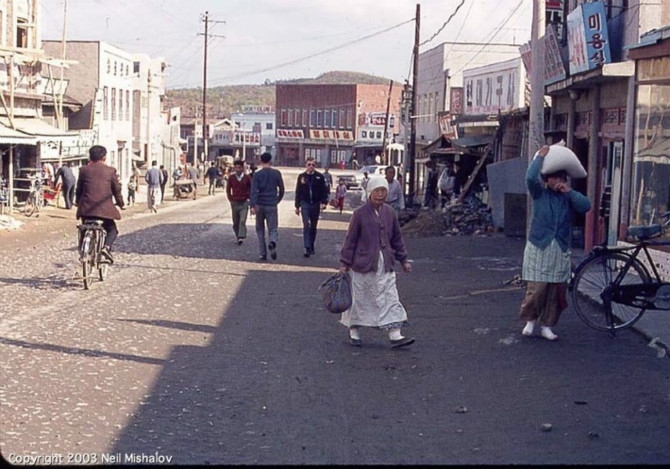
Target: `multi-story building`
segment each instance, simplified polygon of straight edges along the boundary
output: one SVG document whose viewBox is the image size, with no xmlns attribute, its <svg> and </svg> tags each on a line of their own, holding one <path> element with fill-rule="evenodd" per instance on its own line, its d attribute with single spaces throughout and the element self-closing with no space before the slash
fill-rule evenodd
<svg viewBox="0 0 670 469">
<path fill-rule="evenodd" d="M 134 164 L 140 166 L 156 160 L 170 171 L 177 163 L 181 150 L 179 146 L 179 112 L 175 110 L 167 111 L 163 109 L 165 90 L 165 62 L 162 58 L 152 59 L 144 54 L 132 54 L 110 44 L 100 41 L 67 41 L 67 59 L 76 62 L 65 69 L 64 78 L 68 83 L 68 95 L 82 104 L 82 108 L 69 116 L 69 128 L 91 137 L 87 143 L 105 146 L 108 152 L 107 164 L 117 168 L 122 184 L 126 185 Z M 61 46 L 60 41 L 43 41 L 46 52 L 57 55 Z"/>
<path fill-rule="evenodd" d="M 382 155 L 386 144 L 390 143 L 399 132 L 399 118 L 401 86 L 395 84 L 389 93 L 389 85 L 353 84 L 277 84 L 276 89 L 276 112 L 277 164 L 292 166 L 302 166 L 306 156 L 313 156 L 321 167 L 350 162 L 355 155 L 360 164 L 374 162 L 376 157 Z M 389 118 L 387 123 L 387 108 Z"/>
<path fill-rule="evenodd" d="M 23 196 L 27 181 L 22 181 L 27 175 L 34 174 L 41 166 L 41 156 L 47 157 L 55 147 L 57 155 L 62 139 L 70 134 L 51 125 L 42 120 L 42 104 L 44 97 L 44 80 L 41 74 L 53 65 L 61 65 L 59 61 L 50 59 L 42 49 L 39 2 L 35 0 L 0 0 L 0 91 L 3 95 L 3 104 L 0 108 L 0 177 L 9 179 L 10 199 L 11 206 L 15 197 L 20 200 Z"/>
<path fill-rule="evenodd" d="M 557 24 L 554 32 L 547 31 L 545 70 L 546 93 L 552 97 L 552 113 L 547 128 L 555 137 L 564 139 L 581 160 L 588 173 L 586 180 L 575 180 L 576 187 L 587 194 L 594 207 L 585 217 L 585 249 L 602 242 L 614 243 L 625 238 L 626 226 L 640 222 L 652 222 L 652 213 L 658 214 L 661 208 L 668 206 L 668 195 L 642 218 L 641 203 L 654 176 L 650 175 L 648 180 L 641 176 L 640 183 L 633 184 L 633 175 L 640 174 L 639 155 L 640 147 L 634 145 L 634 126 L 645 125 L 636 120 L 636 88 L 635 63 L 631 59 L 630 48 L 638 44 L 641 35 L 655 28 L 670 24 L 670 4 L 666 2 L 647 2 L 636 0 L 617 0 L 586 3 L 578 0 L 563 0 L 557 5 L 566 12 L 565 21 Z M 566 65 L 561 57 L 568 57 Z"/>
</svg>

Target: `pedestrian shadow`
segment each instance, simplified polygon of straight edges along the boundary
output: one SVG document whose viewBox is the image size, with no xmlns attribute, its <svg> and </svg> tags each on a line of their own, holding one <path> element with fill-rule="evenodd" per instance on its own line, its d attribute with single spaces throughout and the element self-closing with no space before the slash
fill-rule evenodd
<svg viewBox="0 0 670 469">
<path fill-rule="evenodd" d="M 190 331 L 208 333 L 215 333 L 217 329 L 216 327 L 199 324 L 195 324 L 178 321 L 158 320 L 128 319 L 118 319 L 119 321 L 126 322 L 149 325 L 160 327 Z"/>
<path fill-rule="evenodd" d="M 69 288 L 78 284 L 74 279 L 68 279 L 54 275 L 47 277 L 10 278 L 4 277 L 0 277 L 0 285 L 4 284 L 11 285 L 21 285 L 33 288 L 37 290 L 60 290 L 64 288 Z"/>
<path fill-rule="evenodd" d="M 258 262 L 259 247 L 253 223 L 247 225 L 247 237 L 241 246 L 237 245 L 235 236 L 230 223 L 228 220 L 220 222 L 203 224 L 187 224 L 181 223 L 156 225 L 119 236 L 115 246 L 115 253 L 143 255 L 163 255 L 187 259 L 224 260 L 246 262 Z M 303 258 L 303 228 L 279 228 L 278 259 L 272 261 L 269 255 L 265 264 L 279 264 L 309 267 L 334 267 L 338 265 L 339 252 L 346 230 L 346 225 L 341 229 L 319 228 L 316 241 L 316 255 L 307 258 Z M 185 264 L 182 268 L 199 270 L 198 264 Z M 266 233 L 266 242 L 270 240 Z M 132 261 L 126 263 L 135 265 Z M 120 261 L 124 259 L 118 255 Z"/>
</svg>

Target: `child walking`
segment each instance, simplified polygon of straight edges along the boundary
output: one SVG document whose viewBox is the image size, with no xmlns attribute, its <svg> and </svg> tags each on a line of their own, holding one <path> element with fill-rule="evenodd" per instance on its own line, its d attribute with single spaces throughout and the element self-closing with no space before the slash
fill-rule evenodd
<svg viewBox="0 0 670 469">
<path fill-rule="evenodd" d="M 337 203 L 336 208 L 339 208 L 339 212 L 342 213 L 344 205 L 345 195 L 346 197 L 347 190 L 344 179 L 340 178 L 339 183 L 336 189 L 336 199 Z"/>
</svg>

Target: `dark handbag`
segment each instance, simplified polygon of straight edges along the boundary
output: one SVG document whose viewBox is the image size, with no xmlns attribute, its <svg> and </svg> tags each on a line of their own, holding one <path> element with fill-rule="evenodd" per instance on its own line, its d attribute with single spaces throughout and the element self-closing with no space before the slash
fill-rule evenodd
<svg viewBox="0 0 670 469">
<path fill-rule="evenodd" d="M 321 292 L 323 305 L 328 311 L 335 314 L 339 314 L 349 309 L 352 304 L 351 279 L 349 274 L 337 272 L 331 276 L 321 284 L 317 291 Z"/>
</svg>

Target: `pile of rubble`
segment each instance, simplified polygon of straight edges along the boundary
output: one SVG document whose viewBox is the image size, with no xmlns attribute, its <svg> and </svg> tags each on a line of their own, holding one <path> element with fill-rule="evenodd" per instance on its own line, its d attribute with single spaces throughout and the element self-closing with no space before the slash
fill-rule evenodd
<svg viewBox="0 0 670 469">
<path fill-rule="evenodd" d="M 0 230 L 6 230 L 11 231 L 20 229 L 22 223 L 14 218 L 8 215 L 0 215 Z"/>
<path fill-rule="evenodd" d="M 463 203 L 454 203 L 438 209 L 412 208 L 407 209 L 400 217 L 400 222 L 404 237 L 430 237 L 446 235 L 476 235 L 489 233 L 495 231 L 492 222 L 491 210 L 475 196 L 471 195 L 464 199 Z"/>
</svg>

